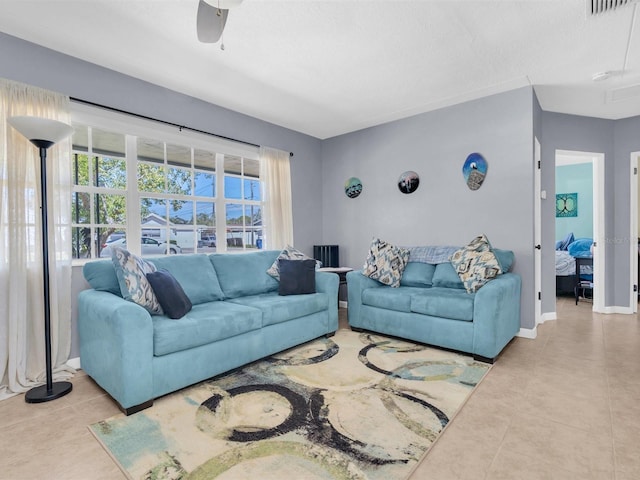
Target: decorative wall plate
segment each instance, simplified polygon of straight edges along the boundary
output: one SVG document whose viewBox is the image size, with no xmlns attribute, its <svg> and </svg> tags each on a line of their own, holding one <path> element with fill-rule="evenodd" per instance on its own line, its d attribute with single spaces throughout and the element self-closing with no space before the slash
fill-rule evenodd
<svg viewBox="0 0 640 480">
<path fill-rule="evenodd" d="M 362 183 L 360 179 L 356 177 L 350 177 L 345 183 L 345 194 L 350 198 L 355 198 L 359 196 L 362 191 L 363 187 Z"/>
<path fill-rule="evenodd" d="M 398 180 L 398 187 L 401 192 L 405 194 L 409 194 L 415 192 L 420 184 L 419 176 L 416 172 L 412 171 L 407 171 L 402 173 Z"/>
<path fill-rule="evenodd" d="M 478 153 L 471 153 L 467 158 L 463 166 L 462 170 L 467 186 L 472 190 L 478 190 L 484 181 L 487 172 L 488 164 L 482 155 Z"/>
</svg>

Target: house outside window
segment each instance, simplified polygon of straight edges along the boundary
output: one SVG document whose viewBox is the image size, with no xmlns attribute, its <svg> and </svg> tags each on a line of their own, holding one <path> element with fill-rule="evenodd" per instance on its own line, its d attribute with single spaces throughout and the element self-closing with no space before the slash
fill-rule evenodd
<svg viewBox="0 0 640 480">
<path fill-rule="evenodd" d="M 110 246 L 117 245 L 139 255 L 224 252 L 229 251 L 239 252 L 262 248 L 262 232 L 263 190 L 259 176 L 258 149 L 175 128 L 125 115 L 107 113 L 82 105 L 74 105 L 73 163 L 72 226 L 73 258 L 77 260 L 111 256 Z"/>
</svg>

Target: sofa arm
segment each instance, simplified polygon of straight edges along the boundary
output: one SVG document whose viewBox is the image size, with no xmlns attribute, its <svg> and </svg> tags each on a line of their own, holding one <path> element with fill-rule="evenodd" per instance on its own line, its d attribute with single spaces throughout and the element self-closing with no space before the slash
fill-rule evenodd
<svg viewBox="0 0 640 480">
<path fill-rule="evenodd" d="M 347 272 L 346 276 L 348 288 L 348 319 L 350 325 L 357 328 L 362 327 L 361 315 L 362 299 L 362 294 L 365 289 L 374 288 L 386 288 L 383 284 L 364 275 L 363 275 L 361 270 Z"/>
<path fill-rule="evenodd" d="M 153 399 L 153 328 L 151 316 L 143 307 L 110 293 L 92 290 L 83 290 L 78 296 L 78 324 L 81 367 L 125 409 L 139 405 Z"/>
<path fill-rule="evenodd" d="M 320 293 L 326 293 L 328 297 L 328 308 L 329 316 L 327 333 L 331 333 L 337 331 L 339 323 L 338 320 L 338 305 L 339 283 L 339 276 L 334 273 L 316 271 L 315 275 L 316 285 L 316 291 Z"/>
<path fill-rule="evenodd" d="M 473 321 L 474 325 L 473 354 L 493 360 L 518 332 L 520 328 L 520 309 L 521 277 L 513 273 L 505 273 L 490 281 L 477 291 L 474 302 L 474 316 Z"/>
</svg>

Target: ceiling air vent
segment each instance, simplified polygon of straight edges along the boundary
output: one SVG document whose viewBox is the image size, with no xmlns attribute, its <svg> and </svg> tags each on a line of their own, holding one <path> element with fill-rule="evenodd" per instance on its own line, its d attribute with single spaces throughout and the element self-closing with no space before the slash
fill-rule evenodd
<svg viewBox="0 0 640 480">
<path fill-rule="evenodd" d="M 637 2 L 639 0 L 586 0 L 591 3 L 591 14 L 594 15 L 604 13 L 626 5 L 630 5 Z"/>
</svg>

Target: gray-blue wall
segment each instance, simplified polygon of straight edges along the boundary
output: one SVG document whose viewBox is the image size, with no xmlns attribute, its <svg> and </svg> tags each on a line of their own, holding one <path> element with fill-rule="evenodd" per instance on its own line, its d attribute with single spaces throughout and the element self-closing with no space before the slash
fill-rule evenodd
<svg viewBox="0 0 640 480">
<path fill-rule="evenodd" d="M 244 115 L 202 101 L 33 44 L 5 34 L 0 33 L 0 77 L 52 90 L 77 98 L 233 138 L 294 152 L 291 165 L 294 229 L 295 246 L 311 256 L 313 245 L 319 243 L 322 236 L 322 186 L 319 180 L 322 175 L 320 159 L 321 143 L 319 139 L 287 129 Z M 72 304 L 73 308 L 71 357 L 77 357 L 79 353 L 76 324 L 76 300 L 78 292 L 87 287 L 78 266 L 73 271 Z"/>
<path fill-rule="evenodd" d="M 363 265 L 372 237 L 379 237 L 398 245 L 463 245 L 484 232 L 495 247 L 514 250 L 516 258 L 514 270 L 523 277 L 521 323 L 524 328 L 534 328 L 533 299 L 533 95 L 530 86 L 505 93 L 491 96 L 325 140 L 322 145 L 323 185 L 323 243 L 339 244 L 341 264 L 359 269 Z M 488 174 L 480 190 L 471 191 L 466 185 L 462 175 L 462 164 L 471 152 L 480 152 L 488 162 Z M 413 170 L 420 175 L 420 185 L 416 192 L 408 195 L 400 192 L 397 186 L 398 177 L 406 170 Z M 363 185 L 362 194 L 353 200 L 344 194 L 344 182 L 351 177 L 359 177 Z"/>
<path fill-rule="evenodd" d="M 605 285 L 600 287 L 604 290 L 606 307 L 629 307 L 630 287 L 629 242 L 637 242 L 636 237 L 630 237 L 630 176 L 629 169 L 631 152 L 640 151 L 640 117 L 618 120 L 609 120 L 547 112 L 543 112 L 542 131 L 542 160 L 543 168 L 542 188 L 550 194 L 548 198 L 555 192 L 555 150 L 570 150 L 605 154 L 605 229 L 599 244 L 604 251 L 606 265 L 605 270 Z M 555 206 L 552 201 L 543 202 L 542 220 L 543 248 L 543 284 L 543 312 L 555 312 L 555 284 L 549 281 L 555 274 L 553 243 L 555 239 Z"/>
<path fill-rule="evenodd" d="M 495 247 L 513 249 L 517 257 L 514 270 L 523 277 L 521 321 L 523 328 L 534 328 L 533 231 L 533 137 L 542 143 L 542 189 L 555 193 L 555 149 L 563 149 L 605 153 L 606 239 L 605 305 L 628 305 L 629 271 L 628 253 L 629 231 L 629 153 L 640 150 L 640 117 L 614 121 L 543 112 L 531 87 L 487 97 L 323 141 L 171 91 L 0 33 L 0 77 L 27 83 L 105 105 L 255 143 L 293 151 L 292 168 L 295 245 L 309 254 L 314 243 L 339 243 L 341 264 L 360 269 L 373 235 L 401 245 L 464 244 L 480 233 L 487 234 Z M 555 211 L 553 202 L 543 201 L 543 312 L 555 311 L 554 227 Z M 470 191 L 463 181 L 461 169 L 467 154 L 480 151 L 490 166 L 485 183 L 478 191 Z M 416 192 L 406 196 L 397 189 L 397 177 L 406 170 L 416 170 L 422 182 Z M 351 176 L 359 177 L 365 186 L 361 196 L 350 200 L 344 194 L 344 181 Z M 78 267 L 73 276 L 73 298 L 86 286 Z M 78 355 L 74 313 L 72 357 Z"/>
</svg>

